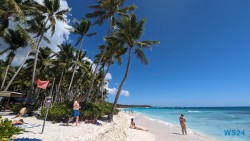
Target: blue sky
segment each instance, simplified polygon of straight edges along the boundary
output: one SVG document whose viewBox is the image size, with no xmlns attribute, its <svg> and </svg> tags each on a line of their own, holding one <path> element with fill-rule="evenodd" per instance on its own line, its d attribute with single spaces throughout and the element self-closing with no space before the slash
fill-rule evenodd
<svg viewBox="0 0 250 141">
<path fill-rule="evenodd" d="M 211 0 L 207 1 L 203 0 L 142 0 L 127 0 L 125 4 L 136 4 L 138 8 L 134 11 L 139 18 L 146 17 L 145 33 L 141 39 L 159 40 L 162 43 L 153 47 L 153 51 L 145 51 L 150 64 L 146 66 L 133 57 L 129 75 L 123 89 L 130 92 L 130 97 L 121 96 L 118 103 L 127 104 L 149 104 L 155 106 L 250 106 L 250 7 L 250 1 L 244 0 L 239 1 L 231 0 Z M 88 55 L 93 57 L 98 51 L 97 46 L 103 43 L 102 39 L 107 32 L 107 23 L 102 26 L 94 26 L 90 31 L 97 31 L 98 35 L 84 41 L 84 46 L 88 52 Z M 69 7 L 71 7 L 71 18 L 80 18 L 90 11 L 87 6 L 92 5 L 94 1 L 88 0 L 68 0 Z M 126 55 L 122 66 L 116 64 L 111 67 L 110 71 L 112 75 L 112 79 L 110 83 L 110 87 L 118 87 L 125 73 L 126 61 Z M 109 95 L 109 101 L 113 102 L 115 95 Z"/>
</svg>

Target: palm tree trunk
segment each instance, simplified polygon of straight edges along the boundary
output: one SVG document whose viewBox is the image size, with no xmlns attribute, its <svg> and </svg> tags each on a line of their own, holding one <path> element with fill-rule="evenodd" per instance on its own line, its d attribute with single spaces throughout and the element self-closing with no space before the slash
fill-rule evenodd
<svg viewBox="0 0 250 141">
<path fill-rule="evenodd" d="M 112 110 L 108 117 L 110 120 L 113 120 L 113 116 L 115 112 L 116 107 L 120 94 L 121 91 L 125 81 L 127 77 L 129 72 L 131 59 L 132 51 L 132 47 L 130 47 L 129 50 L 129 54 L 127 66 L 125 75 L 120 85 L 116 95 L 115 100 L 112 107 Z"/>
<path fill-rule="evenodd" d="M 75 62 L 75 64 L 72 75 L 71 80 L 69 86 L 67 94 L 68 93 L 69 96 L 69 92 L 70 92 L 73 81 L 76 70 L 77 66 L 77 65 Z M 78 55 L 77 54 L 76 63 L 77 61 L 78 62 L 80 54 L 82 48 L 82 44 L 83 40 L 82 38 L 81 44 Z"/>
<path fill-rule="evenodd" d="M 101 86 L 101 90 L 102 102 L 104 101 L 103 94 L 103 85 L 104 79 L 105 79 L 107 74 L 109 71 L 111 63 L 109 61 L 108 63 L 108 67 L 106 71 L 103 79 L 102 78 Z"/>
<path fill-rule="evenodd" d="M 106 40 L 106 45 L 102 54 L 101 55 L 100 59 L 99 59 L 97 64 L 96 65 L 93 75 L 91 79 L 90 87 L 87 93 L 85 101 L 88 101 L 88 99 L 93 89 L 94 79 L 95 81 L 97 71 L 100 64 L 106 52 L 107 44 L 108 43 Z M 110 35 L 112 23 L 111 24 L 112 15 L 110 18 L 109 24 L 107 37 L 111 36 Z"/>
<path fill-rule="evenodd" d="M 8 72 L 10 65 L 11 64 L 8 64 L 5 72 L 4 78 L 2 83 L 0 91 L 1 90 L 2 90 L 4 86 Z"/>
<path fill-rule="evenodd" d="M 45 28 L 47 23 L 49 20 L 49 18 L 48 18 L 43 26 L 42 33 L 39 40 L 37 44 L 36 53 L 34 63 L 33 69 L 32 78 L 31 84 L 30 91 L 27 95 L 25 100 L 24 102 L 25 104 L 27 100 L 31 94 L 33 90 L 33 87 L 35 79 L 36 69 L 38 57 L 40 46 L 40 44 L 44 35 Z"/>
<path fill-rule="evenodd" d="M 9 87 L 12 83 L 15 78 L 23 66 L 27 59 L 31 51 L 30 51 L 26 54 L 25 58 L 22 63 L 19 67 L 15 74 L 14 75 L 9 82 L 5 89 L 5 91 L 7 91 Z"/>
<path fill-rule="evenodd" d="M 59 82 L 57 86 L 57 89 L 55 99 L 55 103 L 57 100 L 58 93 L 60 92 L 60 90 L 61 84 L 64 73 L 62 70 L 61 76 Z"/>
</svg>

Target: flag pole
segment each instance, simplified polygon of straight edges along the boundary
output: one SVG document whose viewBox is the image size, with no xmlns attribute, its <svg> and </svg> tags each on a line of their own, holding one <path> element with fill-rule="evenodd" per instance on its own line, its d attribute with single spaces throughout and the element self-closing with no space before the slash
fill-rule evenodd
<svg viewBox="0 0 250 141">
<path fill-rule="evenodd" d="M 41 134 L 43 134 L 44 129 L 47 117 L 48 113 L 48 110 L 51 104 L 51 100 L 50 102 L 47 102 L 49 98 L 50 100 L 53 98 L 51 98 L 53 90 L 54 83 L 55 79 L 55 78 L 54 76 L 52 85 L 48 99 L 46 97 L 45 101 L 46 99 L 45 103 L 46 107 L 45 105 L 46 109 L 46 114 L 44 119 L 43 126 Z"/>
</svg>

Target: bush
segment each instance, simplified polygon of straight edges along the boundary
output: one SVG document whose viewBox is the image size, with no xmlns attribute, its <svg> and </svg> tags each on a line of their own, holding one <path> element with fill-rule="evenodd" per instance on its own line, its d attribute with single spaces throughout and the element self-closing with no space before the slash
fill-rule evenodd
<svg viewBox="0 0 250 141">
<path fill-rule="evenodd" d="M 70 117 L 71 108 L 70 110 L 67 106 L 68 105 L 62 104 L 55 104 L 52 106 L 53 107 L 49 109 L 48 112 L 47 120 L 51 121 L 55 121 L 58 122 L 62 121 L 63 118 L 68 117 L 66 118 Z M 42 108 L 41 113 L 44 118 L 46 113 L 46 108 Z"/>
<path fill-rule="evenodd" d="M 10 105 L 10 107 L 9 105 L 10 109 L 12 112 L 17 114 L 20 110 L 22 108 L 21 105 Z"/>
<path fill-rule="evenodd" d="M 99 105 L 96 103 L 84 103 L 79 106 L 81 106 L 80 111 L 80 120 L 88 119 L 92 119 L 97 118 L 103 116 L 104 116 L 103 112 Z"/>
<path fill-rule="evenodd" d="M 16 127 L 13 126 L 10 120 L 6 119 L 2 119 L 1 115 L 0 117 L 0 132 L 1 130 L 0 136 L 0 140 L 4 140 L 8 139 L 7 140 L 11 137 L 16 134 L 22 134 L 20 133 L 24 130 L 23 129 Z"/>
<path fill-rule="evenodd" d="M 102 116 L 107 115 L 110 113 L 112 106 L 112 104 L 106 102 L 100 103 L 93 103 L 87 102 L 89 103 L 80 103 L 81 108 L 80 109 L 80 120 L 90 119 L 102 117 Z M 52 108 L 49 109 L 48 113 L 47 120 L 52 121 L 54 121 L 59 122 L 64 120 L 62 119 L 68 118 L 72 116 L 72 108 L 73 102 L 69 102 L 64 104 L 62 103 L 58 103 L 54 104 Z M 41 113 L 44 118 L 46 113 L 46 108 L 42 108 Z M 120 110 L 116 109 L 115 113 L 116 115 L 119 111 Z"/>
</svg>

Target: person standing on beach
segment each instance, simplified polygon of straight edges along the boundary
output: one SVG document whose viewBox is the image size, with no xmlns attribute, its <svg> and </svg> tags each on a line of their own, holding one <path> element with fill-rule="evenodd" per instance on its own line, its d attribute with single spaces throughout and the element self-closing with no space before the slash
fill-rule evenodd
<svg viewBox="0 0 250 141">
<path fill-rule="evenodd" d="M 182 113 L 179 119 L 182 130 L 183 136 L 184 134 L 184 132 L 187 136 L 185 121 L 186 123 L 186 119 L 185 119 L 183 114 Z"/>
<path fill-rule="evenodd" d="M 76 118 L 76 126 L 78 126 L 79 116 L 79 109 L 81 108 L 79 104 L 80 100 L 78 98 L 75 102 L 74 100 L 73 109 L 73 115 L 69 120 L 67 123 L 68 126 L 69 124 L 73 119 L 74 118 Z"/>
</svg>

